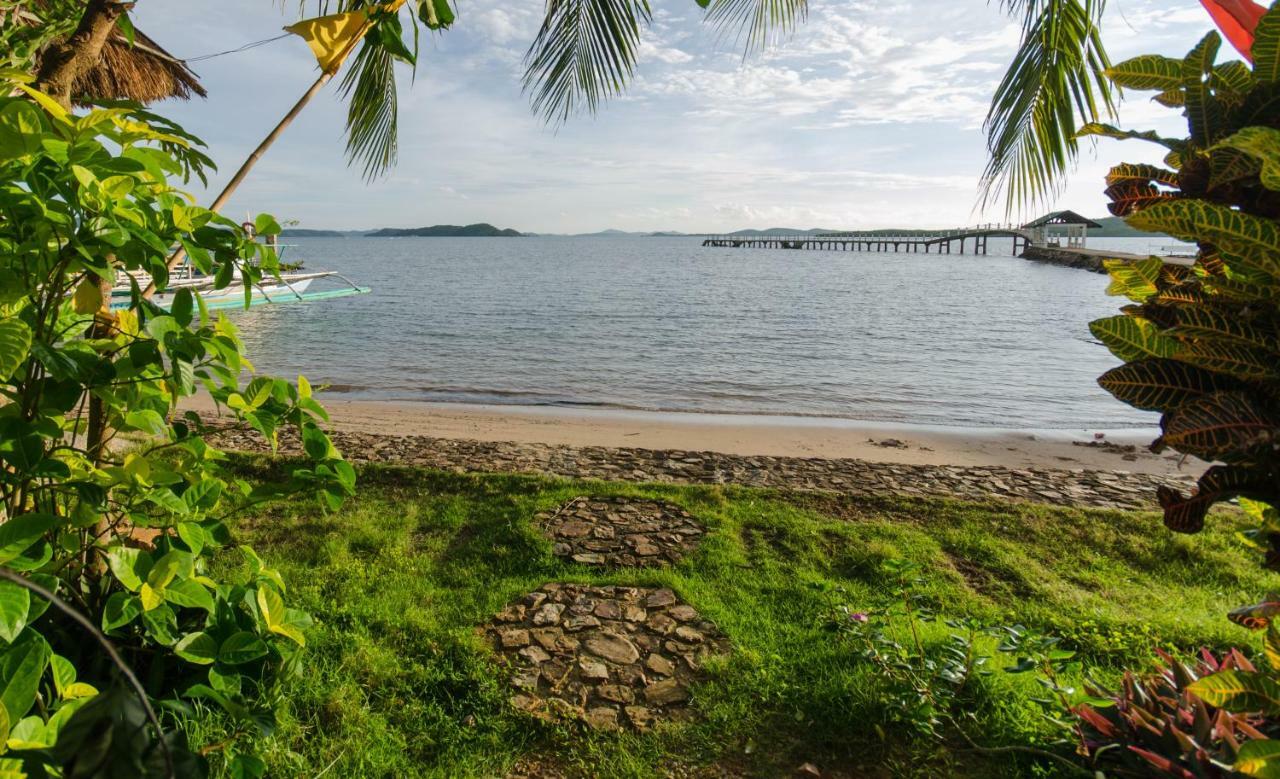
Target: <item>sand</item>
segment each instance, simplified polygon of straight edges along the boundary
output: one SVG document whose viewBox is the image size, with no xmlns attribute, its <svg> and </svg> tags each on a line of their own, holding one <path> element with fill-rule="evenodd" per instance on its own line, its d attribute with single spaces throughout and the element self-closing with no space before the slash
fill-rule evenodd
<svg viewBox="0 0 1280 779">
<path fill-rule="evenodd" d="M 938 465 L 992 465 L 1010 468 L 1045 467 L 1197 476 L 1205 466 L 1195 459 L 1182 462 L 1176 454 L 1153 455 L 1144 448 L 1158 434 L 1154 429 L 1118 431 L 1072 430 L 1039 431 L 933 427 L 862 422 L 828 418 L 650 412 L 343 399 L 339 394 L 319 398 L 330 412 L 334 429 L 390 435 L 422 435 L 448 439 L 723 452 L 727 454 L 859 459 L 877 462 Z M 206 412 L 214 408 L 209 397 L 191 398 L 186 407 Z"/>
</svg>

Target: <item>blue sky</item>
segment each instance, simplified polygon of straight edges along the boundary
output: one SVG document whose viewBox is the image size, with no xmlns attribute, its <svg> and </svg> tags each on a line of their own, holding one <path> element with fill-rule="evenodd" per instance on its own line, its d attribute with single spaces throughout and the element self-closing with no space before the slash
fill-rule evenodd
<svg viewBox="0 0 1280 779">
<path fill-rule="evenodd" d="M 541 1 L 459 0 L 459 21 L 446 33 L 423 38 L 416 78 L 405 65 L 400 80 L 400 164 L 388 175 L 368 184 L 344 161 L 342 132 L 346 111 L 331 83 L 268 153 L 228 207 L 229 215 L 266 210 L 310 228 L 350 229 L 486 221 L 528 232 L 584 232 L 602 229 L 708 231 L 777 226 L 854 229 L 894 225 L 939 227 L 1005 219 L 1001 210 L 975 211 L 977 184 L 986 157 L 980 125 L 990 96 L 1017 43 L 1017 28 L 996 6 L 979 0 L 811 0 L 809 21 L 780 46 L 744 61 L 737 45 L 703 22 L 694 0 L 656 0 L 632 89 L 598 113 L 552 128 L 533 115 L 520 88 L 521 59 L 541 20 Z M 209 187 L 215 192 L 318 74 L 305 43 L 291 36 L 263 47 L 194 64 L 209 93 L 208 99 L 157 106 L 207 141 L 220 169 Z M 298 18 L 299 3 L 262 0 L 141 0 L 135 7 L 136 24 L 178 57 L 197 57 L 269 37 Z M 1114 60 L 1150 51 L 1181 56 L 1210 28 L 1197 0 L 1110 0 L 1103 33 Z M 1086 152 L 1056 207 L 1104 215 L 1101 176 L 1116 161 L 1158 161 L 1159 153 L 1134 143 L 1104 142 Z M 1179 132 L 1182 118 L 1135 93 L 1121 108 L 1124 126 Z"/>
</svg>

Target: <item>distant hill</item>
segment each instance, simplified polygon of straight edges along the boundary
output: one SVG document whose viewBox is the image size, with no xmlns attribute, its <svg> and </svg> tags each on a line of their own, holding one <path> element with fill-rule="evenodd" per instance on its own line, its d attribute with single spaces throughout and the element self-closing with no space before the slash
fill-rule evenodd
<svg viewBox="0 0 1280 779">
<path fill-rule="evenodd" d="M 1109 216 L 1093 220 L 1102 225 L 1102 229 L 1089 229 L 1088 237 L 1148 237 L 1161 234 L 1142 231 L 1136 229 L 1125 223 L 1121 217 Z"/>
<path fill-rule="evenodd" d="M 814 235 L 826 232 L 834 232 L 833 230 L 821 228 L 797 229 L 776 227 L 759 230 L 760 229 L 745 229 L 732 232 L 726 235 L 749 237 L 754 237 L 776 235 Z"/>
<path fill-rule="evenodd" d="M 418 228 L 383 228 L 366 233 L 366 237 L 522 237 L 523 234 L 513 229 L 499 229 L 488 223 L 480 223 L 465 226 L 447 225 L 436 225 Z"/>
<path fill-rule="evenodd" d="M 364 234 L 362 231 L 343 231 L 316 229 L 294 228 L 285 228 L 280 232 L 281 237 L 289 238 L 310 237 L 357 237 Z"/>
</svg>

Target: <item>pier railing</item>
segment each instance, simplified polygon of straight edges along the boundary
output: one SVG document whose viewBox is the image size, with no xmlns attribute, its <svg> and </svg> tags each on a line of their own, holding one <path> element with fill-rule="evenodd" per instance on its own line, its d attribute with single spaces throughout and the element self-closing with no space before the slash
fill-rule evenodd
<svg viewBox="0 0 1280 779">
<path fill-rule="evenodd" d="M 817 233 L 786 233 L 754 235 L 718 235 L 706 237 L 702 246 L 742 248 L 807 249 L 874 252 L 909 252 L 966 253 L 971 244 L 972 253 L 987 254 L 987 241 L 991 238 L 1012 238 L 1014 242 L 1014 253 L 1018 254 L 1033 242 L 1033 232 L 1014 224 L 989 223 L 980 225 L 942 230 L 923 230 L 900 234 L 888 234 L 875 231 L 860 231 Z"/>
</svg>

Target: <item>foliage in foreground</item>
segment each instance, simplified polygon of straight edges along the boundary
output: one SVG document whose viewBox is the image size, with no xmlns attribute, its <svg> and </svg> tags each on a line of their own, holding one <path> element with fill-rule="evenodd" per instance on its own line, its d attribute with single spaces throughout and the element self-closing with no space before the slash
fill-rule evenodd
<svg viewBox="0 0 1280 779">
<path fill-rule="evenodd" d="M 111 105 L 77 117 L 6 70 L 0 80 L 0 103 L 0 493 L 0 771 L 33 776 L 200 776 L 206 760 L 188 751 L 175 723 L 208 705 L 221 709 L 235 724 L 221 744 L 211 746 L 242 776 L 259 775 L 263 766 L 248 745 L 258 733 L 270 732 L 280 677 L 296 669 L 308 616 L 286 605 L 284 580 L 245 546 L 248 571 L 232 580 L 210 576 L 212 552 L 232 542 L 225 519 L 275 496 L 305 488 L 334 506 L 353 488 L 354 474 L 315 422 L 325 415 L 306 385 L 259 377 L 241 387 L 241 372 L 250 368 L 234 328 L 226 319 L 212 319 L 197 294 L 180 290 L 168 312 L 155 307 L 140 294 L 148 276 L 164 288 L 171 247 L 182 245 L 198 270 L 215 276 L 218 287 L 254 281 L 275 269 L 275 254 L 247 238 L 236 224 L 197 206 L 169 182 L 199 174 L 209 162 L 183 130 L 132 105 Z M 205 443 L 199 419 L 174 420 L 177 404 L 201 387 L 269 438 L 285 423 L 300 428 L 312 461 L 277 484 L 253 485 L 225 473 L 222 454 Z M 122 311 L 111 311 L 111 285 L 119 272 L 138 274 Z M 264 215 L 256 226 L 267 235 L 279 228 Z"/>
<path fill-rule="evenodd" d="M 1237 497 L 1256 526 L 1246 535 L 1271 571 L 1280 570 L 1280 516 L 1274 508 L 1280 497 L 1280 179 L 1280 8 L 1277 4 L 1257 24 L 1253 68 L 1239 61 L 1215 64 L 1221 38 L 1212 31 L 1182 60 L 1147 54 L 1116 65 L 1108 73 L 1119 87 L 1158 91 L 1155 101 L 1181 109 L 1188 121 L 1188 137 L 1168 138 L 1096 124 L 1084 127 L 1082 133 L 1155 142 L 1166 149 L 1165 166 L 1123 164 L 1112 169 L 1107 180 L 1112 212 L 1139 229 L 1166 233 L 1199 246 L 1194 266 L 1167 264 L 1155 257 L 1133 263 L 1110 261 L 1111 292 L 1131 299 L 1122 314 L 1092 322 L 1091 331 L 1126 363 L 1098 379 L 1103 388 L 1137 408 L 1161 412 L 1161 433 L 1152 450 L 1170 448 L 1211 462 L 1191 496 L 1163 486 L 1158 493 L 1167 528 L 1182 533 L 1200 533 L 1211 505 Z M 1172 776 L 1217 775 L 1225 765 L 1240 774 L 1280 776 L 1280 686 L 1280 634 L 1270 623 L 1280 604 L 1268 601 L 1231 612 L 1232 620 L 1251 628 L 1267 628 L 1267 661 L 1256 668 L 1237 659 L 1195 670 L 1167 659 L 1155 674 L 1127 679 L 1111 714 L 1082 708 L 1083 724 L 1094 735 L 1086 750 L 1096 765 L 1128 765 L 1138 755 L 1146 768 Z"/>
<path fill-rule="evenodd" d="M 952 639 L 944 620 L 1026 626 L 1028 634 L 1064 636 L 1060 645 L 1112 685 L 1120 667 L 1141 664 L 1154 644 L 1182 654 L 1206 645 L 1222 652 L 1248 634 L 1219 617 L 1219 603 L 1264 588 L 1266 579 L 1232 537 L 1241 522 L 1229 515 L 1196 539 L 1149 531 L 1156 515 L 1059 509 L 1021 504 L 794 496 L 744 489 L 575 482 L 533 477 L 449 474 L 396 468 L 367 468 L 360 473 L 360 495 L 333 514 L 310 505 L 280 504 L 247 513 L 235 530 L 291 583 L 291 598 L 316 618 L 308 637 L 308 675 L 292 682 L 275 737 L 264 749 L 270 775 L 364 776 L 493 776 L 530 762 L 584 776 L 653 777 L 665 769 L 712 764 L 759 776 L 786 776 L 805 761 L 841 776 L 1023 776 L 1060 771 L 1060 763 L 1023 753 L 981 754 L 956 733 L 924 738 L 902 722 L 886 678 L 862 656 L 862 646 L 830 632 L 842 605 L 854 613 L 874 611 L 898 601 L 897 581 L 884 573 L 886 562 L 902 558 L 920 566 L 922 582 L 911 590 L 940 620 L 921 622 L 921 640 L 928 658 L 942 658 Z M 693 694 L 698 717 L 642 735 L 595 734 L 526 717 L 506 704 L 509 693 L 476 629 L 513 600 L 551 581 L 669 587 L 729 635 L 734 651 Z M 623 495 L 676 502 L 710 529 L 697 552 L 672 568 L 603 572 L 556 558 L 531 518 L 581 495 Z M 962 694 L 970 734 L 984 747 L 1034 745 L 1067 757 L 1072 752 L 1037 701 L 1045 693 L 1032 672 L 1012 674 L 999 637 L 980 634 L 973 639 L 993 673 L 975 676 Z M 196 744 L 219 743 L 228 724 L 211 712 L 191 729 Z M 237 554 L 221 557 L 230 577 L 246 571 Z M 1085 680 L 1073 669 L 1061 681 L 1079 690 Z M 253 477 L 274 479 L 278 465 Z"/>
</svg>

